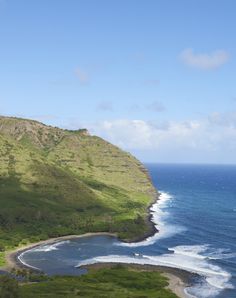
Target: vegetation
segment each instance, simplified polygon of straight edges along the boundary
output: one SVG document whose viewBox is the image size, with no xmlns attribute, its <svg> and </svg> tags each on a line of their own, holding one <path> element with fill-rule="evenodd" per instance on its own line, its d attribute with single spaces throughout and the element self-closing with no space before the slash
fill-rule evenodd
<svg viewBox="0 0 236 298">
<path fill-rule="evenodd" d="M 16 282 L 4 277 L 0 281 L 0 291 L 11 288 L 14 290 L 14 296 L 0 296 L 4 298 L 7 297 L 31 298 L 44 297 L 65 297 L 69 298 L 76 297 L 84 297 L 88 298 L 92 297 L 127 298 L 137 297 L 141 298 L 176 298 L 178 297 L 165 287 L 168 285 L 167 279 L 158 272 L 140 271 L 124 267 L 120 265 L 117 265 L 109 269 L 90 270 L 88 274 L 77 277 L 67 276 L 60 276 L 48 278 L 47 280 L 36 283 L 26 283 L 18 287 Z"/>
<path fill-rule="evenodd" d="M 71 234 L 81 234 L 87 232 L 115 232 L 124 239 L 132 239 L 147 232 L 149 228 L 146 223 L 147 207 L 153 199 L 155 191 L 148 175 L 142 164 L 128 153 L 95 136 L 90 136 L 86 130 L 70 131 L 44 125 L 36 121 L 5 117 L 0 117 L 0 202 L 1 206 L 0 213 L 0 266 L 4 261 L 4 252 L 12 247 L 49 238 Z"/>
<path fill-rule="evenodd" d="M 18 298 L 19 296 L 19 288 L 18 283 L 16 280 L 5 275 L 1 276 L 0 277 L 0 297 L 3 298 Z"/>
</svg>

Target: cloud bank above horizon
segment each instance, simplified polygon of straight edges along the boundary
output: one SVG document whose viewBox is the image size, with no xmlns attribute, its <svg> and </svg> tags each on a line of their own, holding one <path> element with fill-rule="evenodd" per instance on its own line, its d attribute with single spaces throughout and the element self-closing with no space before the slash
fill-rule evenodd
<svg viewBox="0 0 236 298">
<path fill-rule="evenodd" d="M 196 120 L 176 121 L 152 122 L 141 120 L 131 120 L 125 119 L 109 120 L 92 123 L 86 123 L 84 126 L 88 127 L 89 131 L 93 134 L 100 136 L 125 150 L 135 154 L 144 161 L 151 161 L 156 160 L 160 162 L 191 162 L 228 163 L 232 163 L 231 156 L 236 150 L 236 113 L 219 113 L 215 112 L 205 118 Z M 75 123 L 69 128 L 76 126 Z M 230 155 L 230 159 L 226 158 Z M 236 163 L 236 159 L 232 162 Z"/>
</svg>

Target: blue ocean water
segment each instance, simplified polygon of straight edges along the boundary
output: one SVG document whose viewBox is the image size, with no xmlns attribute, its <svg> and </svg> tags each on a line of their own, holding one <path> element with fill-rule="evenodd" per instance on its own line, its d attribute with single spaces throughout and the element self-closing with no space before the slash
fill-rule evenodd
<svg viewBox="0 0 236 298">
<path fill-rule="evenodd" d="M 200 274 L 201 278 L 197 279 L 191 288 L 186 289 L 187 293 L 198 298 L 212 297 L 227 298 L 236 298 L 236 166 L 216 165 L 180 165 L 158 164 L 148 164 L 147 166 L 151 174 L 154 184 L 162 194 L 160 200 L 152 207 L 153 220 L 160 232 L 143 242 L 127 244 L 119 242 L 116 238 L 109 236 L 97 236 L 75 239 L 38 247 L 24 253 L 19 257 L 21 261 L 31 266 L 42 269 L 49 274 L 69 274 L 78 275 L 85 271 L 78 266 L 85 264 L 99 262 L 126 262 L 142 264 L 153 264 L 180 268 Z"/>
</svg>

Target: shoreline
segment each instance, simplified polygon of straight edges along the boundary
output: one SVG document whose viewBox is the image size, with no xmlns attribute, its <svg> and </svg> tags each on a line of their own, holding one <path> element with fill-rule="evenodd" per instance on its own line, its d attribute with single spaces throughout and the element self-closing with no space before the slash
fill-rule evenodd
<svg viewBox="0 0 236 298">
<path fill-rule="evenodd" d="M 157 190 L 156 193 L 154 196 L 153 200 L 150 204 L 147 209 L 148 214 L 146 218 L 146 222 L 149 227 L 150 230 L 146 233 L 143 236 L 139 237 L 137 241 L 131 241 L 134 242 L 139 242 L 143 241 L 148 238 L 153 236 L 160 231 L 156 228 L 156 224 L 153 221 L 153 214 L 151 209 L 155 203 L 156 204 L 160 199 L 161 193 L 160 194 Z"/>
<path fill-rule="evenodd" d="M 29 266 L 24 265 L 18 258 L 23 252 L 34 248 L 41 245 L 53 244 L 61 241 L 79 238 L 104 235 L 115 237 L 119 240 L 125 243 L 137 243 L 143 241 L 159 232 L 154 222 L 152 221 L 153 215 L 151 211 L 152 206 L 157 203 L 159 199 L 161 194 L 157 191 L 155 195 L 153 195 L 153 199 L 147 208 L 147 212 L 148 214 L 146 218 L 146 223 L 150 230 L 138 237 L 131 239 L 122 239 L 115 233 L 105 232 L 101 232 L 87 233 L 79 235 L 69 235 L 51 238 L 33 243 L 26 244 L 5 252 L 6 265 L 0 266 L 0 270 L 9 272 L 13 269 L 22 269 L 26 268 L 30 269 Z"/>
<path fill-rule="evenodd" d="M 33 268 L 21 262 L 19 256 L 26 251 L 34 248 L 41 245 L 51 245 L 63 241 L 72 239 L 89 237 L 98 236 L 102 236 L 102 235 L 114 237 L 126 243 L 135 243 L 143 241 L 159 232 L 155 224 L 152 220 L 153 216 L 151 209 L 153 205 L 157 203 L 160 197 L 161 193 L 157 192 L 154 200 L 150 204 L 147 208 L 148 212 L 148 216 L 146 218 L 147 225 L 149 226 L 149 230 L 143 235 L 134 239 L 126 240 L 120 239 L 116 233 L 102 232 L 91 233 L 87 233 L 79 235 L 70 235 L 58 237 L 27 244 L 16 248 L 12 250 L 7 251 L 5 255 L 6 262 L 6 266 L 0 266 L 0 271 L 5 271 L 9 273 L 13 269 L 27 269 L 33 272 L 41 272 L 37 268 Z M 169 285 L 167 287 L 180 298 L 189 298 L 190 296 L 186 293 L 185 289 L 191 285 L 191 279 L 198 275 L 193 273 L 177 268 L 168 267 L 155 265 L 149 265 L 127 264 L 123 263 L 122 265 L 124 265 L 130 268 L 141 270 L 158 271 L 168 278 Z M 99 263 L 95 264 L 83 266 L 82 267 L 86 269 L 93 268 L 97 269 L 111 266 L 119 263 Z"/>
<path fill-rule="evenodd" d="M 160 231 L 156 228 L 156 224 L 153 221 L 153 216 L 151 208 L 153 207 L 153 205 L 157 203 L 160 199 L 161 193 L 160 194 L 157 190 L 155 195 L 153 195 L 153 199 L 147 208 L 147 215 L 145 219 L 145 221 L 149 229 L 148 231 L 141 235 L 131 239 L 122 239 L 118 237 L 117 238 L 121 241 L 127 243 L 136 243 L 144 241 L 148 238 L 153 236 Z"/>
<path fill-rule="evenodd" d="M 41 245 L 51 245 L 56 243 L 59 242 L 72 239 L 88 237 L 97 236 L 101 236 L 103 235 L 115 237 L 117 238 L 117 235 L 113 233 L 103 232 L 99 232 L 95 233 L 87 233 L 79 235 L 70 235 L 52 238 L 45 240 L 39 241 L 34 243 L 30 243 L 13 249 L 8 251 L 6 251 L 5 257 L 6 261 L 6 265 L 2 266 L 0 266 L 0 270 L 4 271 L 9 272 L 13 269 L 30 269 L 33 271 L 30 267 L 25 265 L 20 261 L 18 257 L 23 253 L 26 251 L 34 248 Z"/>
<path fill-rule="evenodd" d="M 98 270 L 104 268 L 110 268 L 118 264 L 129 268 L 135 270 L 142 271 L 159 272 L 164 276 L 168 278 L 168 285 L 166 288 L 171 290 L 174 293 L 180 298 L 193 298 L 193 296 L 188 295 L 185 290 L 187 288 L 191 286 L 193 282 L 193 278 L 198 277 L 198 274 L 192 273 L 188 271 L 182 269 L 155 265 L 145 265 L 125 263 L 119 263 L 113 262 L 115 263 L 99 263 L 81 266 L 80 268 L 83 268 L 88 270 L 91 269 Z"/>
</svg>

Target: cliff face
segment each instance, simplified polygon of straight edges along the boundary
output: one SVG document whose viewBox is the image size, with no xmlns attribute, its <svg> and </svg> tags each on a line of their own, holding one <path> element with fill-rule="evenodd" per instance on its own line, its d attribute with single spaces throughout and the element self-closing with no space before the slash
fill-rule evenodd
<svg viewBox="0 0 236 298">
<path fill-rule="evenodd" d="M 10 242 L 16 244 L 20 242 L 22 238 L 28 239 L 33 237 L 39 239 L 74 233 L 78 234 L 89 231 L 106 231 L 117 232 L 121 237 L 128 238 L 147 232 L 149 228 L 146 224 L 147 207 L 151 202 L 156 193 L 149 176 L 142 164 L 130 154 L 96 136 L 90 136 L 87 130 L 68 131 L 45 125 L 36 121 L 30 120 L 6 117 L 0 117 L 0 201 L 1 205 L 0 214 L 0 243 L 6 244 Z"/>
</svg>

